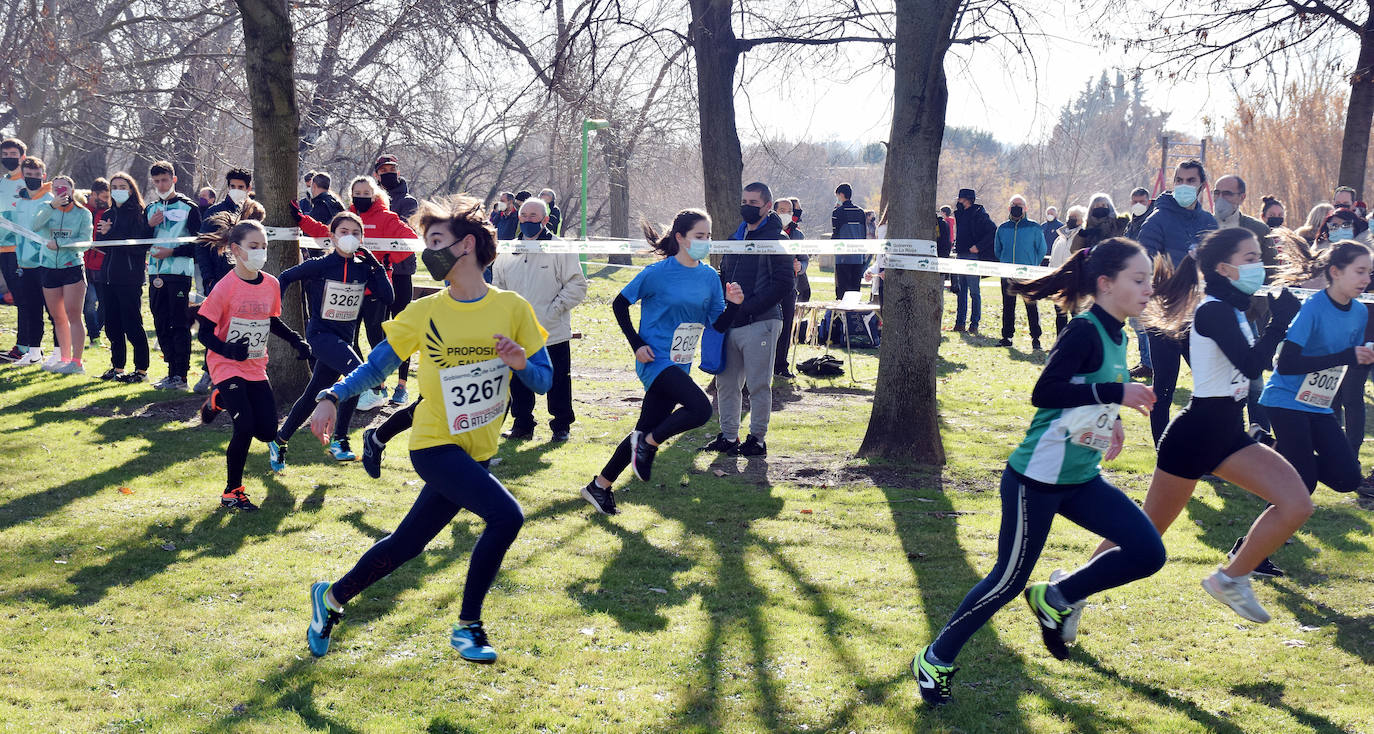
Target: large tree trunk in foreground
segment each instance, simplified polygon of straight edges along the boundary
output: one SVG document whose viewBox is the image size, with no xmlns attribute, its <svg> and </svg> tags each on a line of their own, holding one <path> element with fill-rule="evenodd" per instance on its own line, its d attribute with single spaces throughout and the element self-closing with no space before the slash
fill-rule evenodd
<svg viewBox="0 0 1374 734">
<path fill-rule="evenodd" d="M 943 66 L 960 0 L 897 0 L 893 119 L 881 197 L 889 213 L 889 237 L 933 239 L 938 163 L 942 143 L 948 94 Z M 858 454 L 863 456 L 910 460 L 929 465 L 944 465 L 945 455 L 940 432 L 936 387 L 942 299 L 941 274 L 890 269 L 885 273 L 882 341 L 877 384 L 869 425 Z"/>
<path fill-rule="evenodd" d="M 1350 78 L 1351 88 L 1342 144 L 1338 181 L 1338 185 L 1347 185 L 1356 189 L 1356 199 L 1363 198 L 1372 119 L 1374 121 L 1374 11 L 1363 27 L 1360 51 L 1356 67 Z"/>
<path fill-rule="evenodd" d="M 695 55 L 701 149 L 706 209 L 712 220 L 713 239 L 725 239 L 739 224 L 738 208 L 742 190 L 742 151 L 737 129 L 733 94 L 735 74 L 740 52 L 731 24 L 731 0 L 690 0 L 692 18 L 688 35 Z"/>
<path fill-rule="evenodd" d="M 254 151 L 254 187 L 258 201 L 267 209 L 267 226 L 290 227 L 295 226 L 289 214 L 299 176 L 296 164 L 299 140 L 299 117 L 294 80 L 294 53 L 293 32 L 286 0 L 236 0 L 242 17 L 248 90 L 250 94 Z M 309 368 L 286 343 L 272 338 L 269 342 L 269 378 L 279 400 L 290 400 L 301 393 L 309 379 Z M 277 275 L 300 261 L 299 247 L 294 239 L 270 241 L 267 271 Z M 282 298 L 282 319 L 293 328 L 304 334 L 304 309 L 297 283 Z"/>
</svg>

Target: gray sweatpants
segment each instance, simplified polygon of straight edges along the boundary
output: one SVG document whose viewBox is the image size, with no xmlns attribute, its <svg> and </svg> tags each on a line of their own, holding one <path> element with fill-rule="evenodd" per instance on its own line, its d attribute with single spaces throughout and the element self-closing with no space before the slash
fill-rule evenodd
<svg viewBox="0 0 1374 734">
<path fill-rule="evenodd" d="M 738 440 L 742 406 L 742 387 L 747 384 L 750 395 L 750 433 L 761 441 L 765 439 L 771 414 L 771 384 L 773 372 L 773 357 L 782 326 L 781 319 L 770 319 L 731 329 L 727 337 L 725 370 L 716 378 L 721 431 L 727 440 Z"/>
</svg>

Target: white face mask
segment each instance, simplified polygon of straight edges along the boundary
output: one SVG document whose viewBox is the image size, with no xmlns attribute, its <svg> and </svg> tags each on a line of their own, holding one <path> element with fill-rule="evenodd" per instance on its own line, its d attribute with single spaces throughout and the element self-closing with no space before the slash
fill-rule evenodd
<svg viewBox="0 0 1374 734">
<path fill-rule="evenodd" d="M 243 266 L 251 271 L 260 271 L 266 262 L 268 253 L 267 249 L 250 249 L 244 250 L 241 248 L 243 255 L 240 261 Z"/>
<path fill-rule="evenodd" d="M 116 205 L 123 205 L 129 198 L 131 192 L 127 190 L 111 190 L 111 197 Z"/>
<path fill-rule="evenodd" d="M 1138 217 L 1143 215 L 1148 209 L 1147 205 L 1143 203 L 1134 203 L 1130 209 L 1131 214 Z"/>
<path fill-rule="evenodd" d="M 354 235 L 350 234 L 345 234 L 337 238 L 335 246 L 342 254 L 351 256 L 359 247 L 361 243 L 360 239 Z"/>
<path fill-rule="evenodd" d="M 164 192 L 158 189 L 156 192 L 159 199 L 164 200 L 171 198 L 175 195 L 175 189 L 174 187 Z"/>
<path fill-rule="evenodd" d="M 246 190 L 238 189 L 230 189 L 228 192 L 228 197 L 233 201 L 235 205 L 241 206 L 248 197 L 248 193 Z"/>
</svg>

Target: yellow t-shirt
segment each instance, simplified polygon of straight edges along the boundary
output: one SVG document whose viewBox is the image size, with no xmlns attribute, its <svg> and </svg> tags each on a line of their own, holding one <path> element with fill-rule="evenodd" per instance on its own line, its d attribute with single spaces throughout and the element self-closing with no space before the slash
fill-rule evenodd
<svg viewBox="0 0 1374 734">
<path fill-rule="evenodd" d="M 510 369 L 487 371 L 484 379 L 473 370 L 454 369 L 466 365 L 492 364 L 497 358 L 493 334 L 501 334 L 520 344 L 531 357 L 545 345 L 547 333 L 539 323 L 531 305 L 517 293 L 489 286 L 486 295 L 474 302 L 457 302 L 444 290 L 412 302 L 400 315 L 382 325 L 390 345 L 402 361 L 418 351 L 420 355 L 418 374 L 422 401 L 416 409 L 409 447 L 414 450 L 452 444 L 462 447 L 474 460 L 483 461 L 496 454 L 510 379 L 518 379 Z M 469 419 L 486 423 L 469 429 Z M 476 405 L 481 419 L 469 412 Z"/>
</svg>

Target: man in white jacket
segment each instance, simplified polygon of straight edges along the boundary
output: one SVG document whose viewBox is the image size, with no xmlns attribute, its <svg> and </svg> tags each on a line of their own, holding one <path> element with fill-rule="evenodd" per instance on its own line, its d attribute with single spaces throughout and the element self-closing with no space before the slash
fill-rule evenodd
<svg viewBox="0 0 1374 734">
<path fill-rule="evenodd" d="M 547 404 L 554 441 L 566 441 L 575 418 L 572 403 L 570 366 L 571 310 L 586 297 L 587 285 L 577 254 L 500 254 L 493 264 L 493 286 L 514 291 L 531 303 L 541 324 L 549 332 L 545 344 L 553 369 L 553 383 L 547 395 Z M 535 394 L 517 380 L 511 380 L 510 408 L 513 424 L 506 438 L 527 440 L 533 437 Z M 557 240 L 547 228 L 549 213 L 547 204 L 540 197 L 530 197 L 520 207 L 518 241 Z"/>
</svg>

